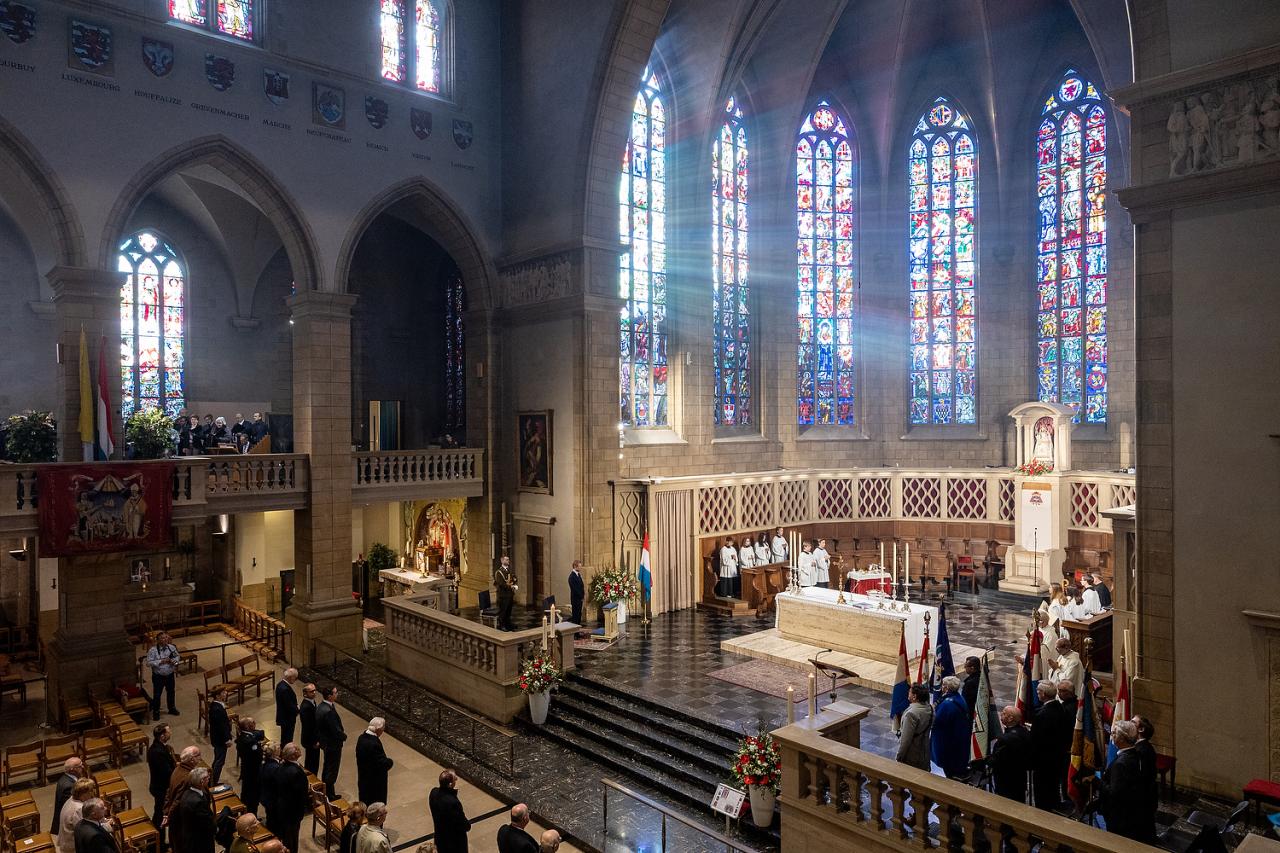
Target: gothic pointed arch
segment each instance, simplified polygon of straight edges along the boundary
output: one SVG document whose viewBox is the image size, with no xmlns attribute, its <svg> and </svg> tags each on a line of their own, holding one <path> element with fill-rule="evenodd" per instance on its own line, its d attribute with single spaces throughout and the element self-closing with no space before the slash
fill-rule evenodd
<svg viewBox="0 0 1280 853">
<path fill-rule="evenodd" d="M 43 265 L 42 273 L 52 266 L 84 266 L 87 260 L 83 229 L 78 215 L 63 186 L 51 167 L 28 140 L 8 121 L 0 116 L 0 178 L 4 179 L 4 202 L 15 209 L 20 222 L 27 222 L 34 218 L 42 218 L 48 227 L 44 234 L 27 231 L 38 263 Z M 28 208 L 32 216 L 24 216 Z"/>
</svg>

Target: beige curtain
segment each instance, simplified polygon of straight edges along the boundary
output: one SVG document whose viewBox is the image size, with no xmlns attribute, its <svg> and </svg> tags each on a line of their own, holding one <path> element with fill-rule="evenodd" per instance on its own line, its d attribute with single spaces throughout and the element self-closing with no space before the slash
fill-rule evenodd
<svg viewBox="0 0 1280 853">
<path fill-rule="evenodd" d="M 651 537 L 653 573 L 652 614 L 693 607 L 695 582 L 692 552 L 693 539 L 692 518 L 692 490 L 659 492 L 655 496 L 656 527 Z"/>
</svg>

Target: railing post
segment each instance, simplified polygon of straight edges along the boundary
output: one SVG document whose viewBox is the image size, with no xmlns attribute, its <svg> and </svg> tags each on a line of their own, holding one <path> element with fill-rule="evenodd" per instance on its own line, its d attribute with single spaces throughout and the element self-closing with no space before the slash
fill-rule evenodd
<svg viewBox="0 0 1280 853">
<path fill-rule="evenodd" d="M 601 847 L 607 847 L 608 833 L 608 785 L 602 785 L 603 799 L 602 809 L 603 823 L 603 837 L 604 843 Z"/>
</svg>

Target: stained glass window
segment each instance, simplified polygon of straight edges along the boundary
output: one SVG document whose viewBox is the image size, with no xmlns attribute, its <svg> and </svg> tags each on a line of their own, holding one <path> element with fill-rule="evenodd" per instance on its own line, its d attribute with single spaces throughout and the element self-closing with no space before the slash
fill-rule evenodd
<svg viewBox="0 0 1280 853">
<path fill-rule="evenodd" d="M 169 18 L 173 20 L 210 30 L 239 39 L 252 42 L 256 38 L 255 0 L 168 0 Z M 217 14 L 210 15 L 212 5 Z"/>
<path fill-rule="evenodd" d="M 828 424 L 850 425 L 856 422 L 853 324 L 855 304 L 854 261 L 854 162 L 852 145 L 845 120 L 824 100 L 803 121 L 797 140 L 796 157 L 798 372 L 797 411 L 799 425 Z"/>
<path fill-rule="evenodd" d="M 417 89 L 438 94 L 441 89 L 441 16 L 434 0 L 416 0 L 415 37 L 415 84 Z"/>
<path fill-rule="evenodd" d="M 443 30 L 440 0 L 379 0 L 379 18 L 381 53 L 381 74 L 384 79 L 394 82 L 412 84 L 417 90 L 439 94 L 442 90 L 442 56 Z M 408 26 L 410 9 L 412 9 L 412 27 Z M 408 65 L 412 56 L 412 70 Z"/>
<path fill-rule="evenodd" d="M 1107 256 L 1105 198 L 1107 182 L 1105 109 L 1097 88 L 1072 69 L 1066 72 L 1045 102 L 1037 135 L 1038 255 L 1037 274 L 1037 398 L 1070 406 L 1085 423 L 1107 423 Z"/>
<path fill-rule="evenodd" d="M 404 0 L 380 0 L 380 14 L 381 72 L 383 79 L 395 82 L 405 82 L 407 71 L 406 34 Z"/>
<path fill-rule="evenodd" d="M 978 155 L 971 124 L 961 111 L 945 97 L 939 97 L 918 121 L 909 148 L 909 262 L 910 268 L 909 423 L 919 425 L 975 424 L 977 419 L 977 383 L 976 226 Z"/>
<path fill-rule="evenodd" d="M 126 275 L 121 291 L 121 351 L 122 415 L 126 419 L 136 410 L 161 407 L 168 416 L 175 416 L 185 404 L 184 369 L 185 273 L 178 255 L 165 240 L 152 232 L 142 231 L 123 242 L 118 257 L 118 270 Z"/>
<path fill-rule="evenodd" d="M 197 26 L 204 27 L 208 25 L 208 15 L 207 0 L 169 0 L 169 14 L 172 19 Z"/>
<path fill-rule="evenodd" d="M 460 442 L 464 439 L 466 417 L 465 396 L 465 362 L 464 335 L 465 291 L 460 273 L 455 269 L 447 278 L 444 338 L 445 342 L 445 370 L 446 406 L 445 431 Z"/>
<path fill-rule="evenodd" d="M 630 134 L 623 153 L 619 194 L 619 233 L 624 252 L 620 255 L 619 294 L 624 301 L 620 322 L 620 420 L 633 427 L 668 427 L 667 299 L 665 222 L 666 212 L 666 114 L 656 74 L 646 68 L 634 103 Z"/>
<path fill-rule="evenodd" d="M 752 424 L 752 384 L 748 271 L 748 155 L 747 134 L 740 105 L 731 97 L 726 104 L 724 118 L 712 148 L 713 347 L 714 403 L 716 426 L 743 426 Z"/>
<path fill-rule="evenodd" d="M 218 0 L 218 31 L 224 34 L 248 41 L 252 41 L 254 37 L 253 16 L 253 0 Z"/>
</svg>

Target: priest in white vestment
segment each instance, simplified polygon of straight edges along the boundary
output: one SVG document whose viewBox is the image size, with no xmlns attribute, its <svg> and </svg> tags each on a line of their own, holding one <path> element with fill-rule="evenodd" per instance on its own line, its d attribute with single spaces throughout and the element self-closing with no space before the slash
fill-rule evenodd
<svg viewBox="0 0 1280 853">
<path fill-rule="evenodd" d="M 772 562 L 779 563 L 788 562 L 788 545 L 784 533 L 783 528 L 779 527 L 776 531 L 771 543 L 772 557 Z"/>
<path fill-rule="evenodd" d="M 1083 664 L 1078 653 L 1073 650 L 1069 639 L 1061 638 L 1056 641 L 1057 660 L 1049 663 L 1055 681 L 1072 681 L 1077 696 L 1082 696 L 1084 672 Z"/>
<path fill-rule="evenodd" d="M 802 552 L 799 556 L 797 563 L 799 584 L 803 588 L 815 586 L 815 562 L 811 542 L 806 540 L 802 546 Z"/>
<path fill-rule="evenodd" d="M 825 539 L 819 539 L 813 552 L 814 564 L 815 585 L 822 588 L 830 588 L 829 570 L 831 561 L 830 556 L 825 547 Z"/>
<path fill-rule="evenodd" d="M 719 585 L 719 594 L 723 597 L 736 597 L 736 587 L 739 581 L 738 556 L 732 537 L 728 537 L 720 550 Z"/>
</svg>

